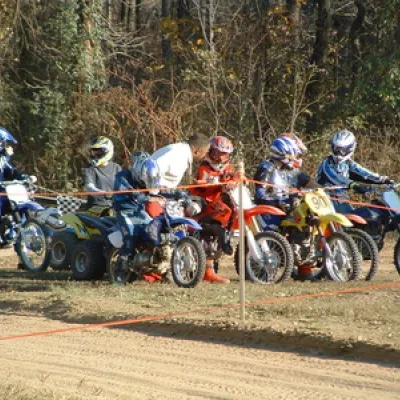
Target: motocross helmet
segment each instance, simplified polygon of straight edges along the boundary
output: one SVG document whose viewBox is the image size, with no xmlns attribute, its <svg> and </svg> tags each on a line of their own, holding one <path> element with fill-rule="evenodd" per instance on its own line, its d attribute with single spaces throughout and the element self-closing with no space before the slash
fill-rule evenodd
<svg viewBox="0 0 400 400">
<path fill-rule="evenodd" d="M 146 152 L 142 151 L 137 151 L 133 153 L 132 153 L 130 159 L 131 157 L 131 164 L 130 169 L 132 176 L 133 180 L 139 183 L 139 178 L 142 166 L 144 161 L 150 157 L 150 154 Z"/>
<path fill-rule="evenodd" d="M 9 131 L 2 127 L 0 127 L 0 153 L 6 154 L 8 156 L 12 156 L 14 152 L 14 147 L 17 143 L 17 141 L 12 135 Z"/>
<path fill-rule="evenodd" d="M 214 136 L 210 141 L 210 147 L 208 152 L 206 156 L 206 159 L 209 163 L 212 168 L 216 171 L 222 171 L 225 167 L 230 161 L 231 155 L 234 149 L 232 142 L 228 138 L 221 136 Z"/>
<path fill-rule="evenodd" d="M 146 158 L 148 159 L 141 161 L 140 167 L 138 163 L 138 167 L 141 171 L 137 170 L 137 180 L 142 188 L 152 189 L 156 189 L 161 187 L 161 175 L 160 170 L 156 161 L 150 158 Z"/>
<path fill-rule="evenodd" d="M 349 160 L 353 155 L 357 144 L 356 139 L 353 133 L 347 130 L 342 130 L 335 132 L 331 139 L 331 149 L 334 160 L 339 163 Z"/>
<path fill-rule="evenodd" d="M 288 138 L 294 141 L 301 152 L 303 156 L 307 154 L 308 153 L 308 149 L 301 139 L 299 137 L 292 133 L 283 133 L 279 136 L 281 137 Z"/>
<path fill-rule="evenodd" d="M 114 154 L 114 146 L 111 140 L 104 136 L 100 136 L 95 138 L 91 140 L 88 147 L 90 155 L 91 160 L 91 164 L 98 167 L 107 165 L 112 159 Z"/>
<path fill-rule="evenodd" d="M 276 138 L 271 144 L 270 149 L 270 155 L 271 159 L 279 161 L 287 168 L 290 169 L 300 168 L 302 164 L 302 153 L 301 151 L 295 142 L 287 137 L 281 137 Z"/>
</svg>

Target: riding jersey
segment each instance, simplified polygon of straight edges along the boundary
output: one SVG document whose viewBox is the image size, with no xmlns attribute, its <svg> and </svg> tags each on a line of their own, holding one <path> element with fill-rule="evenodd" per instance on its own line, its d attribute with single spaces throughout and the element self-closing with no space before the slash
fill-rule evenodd
<svg viewBox="0 0 400 400">
<path fill-rule="evenodd" d="M 332 155 L 330 155 L 322 161 L 318 169 L 317 176 L 317 182 L 323 186 L 344 186 L 349 187 L 352 181 L 366 183 L 382 183 L 386 178 L 367 170 L 351 159 L 340 163 L 336 163 Z M 338 197 L 348 199 L 349 197 L 347 189 L 337 189 L 330 192 L 333 197 Z M 354 190 L 359 191 L 359 187 L 353 186 Z"/>
<path fill-rule="evenodd" d="M 272 160 L 264 160 L 258 167 L 254 177 L 255 181 L 268 183 L 270 186 L 259 183 L 254 184 L 256 185 L 255 200 L 256 204 L 265 204 L 277 206 L 280 206 L 280 203 L 289 203 L 289 193 L 288 188 L 295 188 L 299 189 L 306 186 L 310 182 L 311 178 L 309 175 L 296 169 L 291 170 L 278 168 L 273 162 Z"/>
<path fill-rule="evenodd" d="M 7 156 L 1 153 L 0 158 L 0 181 L 18 180 L 22 180 L 27 178 L 28 176 L 24 174 L 21 173 L 16 167 L 12 165 L 10 156 Z"/>
</svg>

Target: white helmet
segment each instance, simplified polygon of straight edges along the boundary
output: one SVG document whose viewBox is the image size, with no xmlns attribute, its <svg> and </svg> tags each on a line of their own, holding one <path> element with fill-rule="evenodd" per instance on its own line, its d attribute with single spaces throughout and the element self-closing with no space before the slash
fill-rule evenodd
<svg viewBox="0 0 400 400">
<path fill-rule="evenodd" d="M 114 153 L 114 146 L 111 140 L 104 136 L 100 136 L 91 140 L 88 147 L 90 154 L 91 161 L 92 165 L 97 166 L 104 166 L 108 164 L 108 162 L 112 160 Z"/>
<path fill-rule="evenodd" d="M 347 130 L 342 130 L 335 132 L 331 139 L 331 148 L 333 157 L 337 163 L 343 162 L 351 158 L 353 155 L 357 144 L 356 139 L 353 133 Z"/>
<path fill-rule="evenodd" d="M 132 177 L 135 181 L 139 182 L 139 177 L 142 165 L 145 160 L 150 157 L 150 154 L 146 152 L 142 151 L 137 151 L 133 153 L 132 153 L 130 159 L 131 157 L 131 164 L 130 168 L 132 176 Z"/>
</svg>

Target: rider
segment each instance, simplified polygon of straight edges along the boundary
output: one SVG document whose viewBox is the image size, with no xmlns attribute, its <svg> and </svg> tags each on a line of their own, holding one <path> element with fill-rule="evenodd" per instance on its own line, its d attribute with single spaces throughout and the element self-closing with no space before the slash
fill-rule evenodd
<svg viewBox="0 0 400 400">
<path fill-rule="evenodd" d="M 231 141 L 227 138 L 223 136 L 215 136 L 210 141 L 210 147 L 208 152 L 199 167 L 197 175 L 197 180 L 216 184 L 229 181 L 235 176 L 230 160 L 234 149 Z M 227 231 L 230 227 L 233 207 L 229 197 L 224 193 L 221 199 L 222 201 L 218 203 L 218 216 L 220 216 L 220 225 L 218 225 L 218 235 L 222 250 L 225 254 L 232 255 L 233 251 Z M 200 196 L 206 201 L 208 206 L 212 207 L 215 203 L 216 197 L 221 191 L 221 184 L 214 186 L 201 187 L 190 190 L 192 194 Z M 207 266 L 204 280 L 214 282 L 229 283 L 229 280 L 216 275 L 213 268 Z M 214 212 L 211 218 L 214 221 L 219 221 Z M 202 222 L 206 222 L 206 217 Z"/>
<path fill-rule="evenodd" d="M 134 241 L 143 232 L 143 228 L 149 224 L 153 220 L 146 211 L 145 205 L 149 198 L 148 192 L 130 192 L 126 193 L 114 193 L 114 207 L 123 238 L 123 245 L 119 251 L 118 263 L 116 269 L 116 283 L 120 284 L 124 284 L 124 271 L 126 270 L 128 258 L 131 253 Z M 144 152 L 135 152 L 131 158 L 131 165 L 129 169 L 121 171 L 116 175 L 114 190 L 119 191 L 128 191 L 137 189 L 156 188 L 160 186 L 160 176 L 158 166 L 156 162 L 150 158 L 148 153 Z M 150 283 L 161 278 L 158 274 L 147 274 L 142 276 Z M 159 237 L 154 237 L 153 240 L 157 242 Z"/>
<path fill-rule="evenodd" d="M 261 162 L 258 167 L 254 177 L 256 182 L 255 204 L 265 204 L 275 206 L 281 208 L 286 211 L 290 209 L 292 204 L 289 194 L 289 188 L 296 188 L 315 187 L 319 185 L 306 173 L 301 171 L 302 161 L 302 157 L 306 154 L 307 149 L 301 140 L 293 134 L 283 134 L 271 142 L 270 151 L 270 155 L 268 159 Z M 265 216 L 270 219 L 267 224 L 270 229 L 277 230 L 281 219 L 279 216 Z M 260 183 L 265 181 L 268 185 Z"/>
<path fill-rule="evenodd" d="M 373 190 L 370 186 L 363 185 L 359 185 L 355 182 L 360 182 L 370 184 L 391 184 L 394 182 L 386 176 L 381 176 L 366 169 L 351 159 L 357 146 L 356 138 L 353 133 L 347 130 L 340 130 L 333 134 L 330 142 L 331 146 L 331 154 L 322 161 L 317 172 L 317 182 L 324 186 L 344 186 L 352 189 L 361 194 L 365 194 Z M 353 207 L 347 202 L 332 200 L 337 211 L 343 213 L 352 213 Z M 343 188 L 332 191 L 332 197 L 344 200 L 350 200 L 347 189 Z"/>
<path fill-rule="evenodd" d="M 36 176 L 30 176 L 23 174 L 13 165 L 11 160 L 14 153 L 14 148 L 17 144 L 17 141 L 9 131 L 3 127 L 0 127 L 0 184 L 2 181 L 21 180 L 25 180 L 29 179 L 34 184 L 37 180 Z M 0 198 L 0 216 L 5 215 L 9 212 L 9 202 L 3 200 L 7 199 L 2 195 Z M 4 232 L 0 232 L 0 244 L 9 241 L 3 236 Z M 18 262 L 18 268 L 23 268 L 22 262 Z M 13 235 L 16 234 L 12 231 L 6 235 Z M 1 188 L 0 191 L 4 191 Z"/>
<path fill-rule="evenodd" d="M 102 136 L 91 139 L 88 146 L 91 162 L 84 170 L 84 178 L 83 176 L 85 190 L 93 194 L 89 195 L 87 206 L 89 208 L 93 206 L 112 206 L 112 199 L 111 195 L 103 194 L 94 194 L 97 192 L 109 192 L 113 190 L 116 175 L 121 171 L 121 166 L 113 162 L 112 161 L 114 153 L 114 146 L 111 140 L 103 136 Z"/>
<path fill-rule="evenodd" d="M 293 134 L 283 134 L 271 142 L 270 149 L 270 155 L 268 159 L 261 162 L 255 174 L 254 179 L 256 182 L 255 203 L 270 205 L 281 208 L 283 211 L 287 212 L 291 210 L 293 206 L 292 197 L 289 196 L 289 189 L 314 188 L 319 186 L 315 180 L 306 173 L 301 171 L 302 161 L 302 156 L 307 153 L 307 148 L 299 138 Z M 265 214 L 263 217 L 267 229 L 272 230 L 278 230 L 282 217 L 278 216 Z M 298 267 L 298 279 L 304 280 L 312 278 L 310 265 Z"/>
</svg>

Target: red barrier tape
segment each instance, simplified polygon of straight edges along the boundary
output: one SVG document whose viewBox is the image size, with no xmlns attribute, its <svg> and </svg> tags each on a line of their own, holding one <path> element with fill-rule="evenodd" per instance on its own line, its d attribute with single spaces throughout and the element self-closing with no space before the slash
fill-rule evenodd
<svg viewBox="0 0 400 400">
<path fill-rule="evenodd" d="M 80 331 L 88 329 L 137 324 L 139 323 L 155 321 L 198 313 L 206 313 L 220 311 L 226 309 L 236 309 L 241 307 L 240 303 L 239 304 L 229 305 L 217 307 L 205 308 L 184 312 L 145 317 L 140 318 L 108 322 L 55 330 L 38 332 L 12 336 L 0 337 L 0 341 L 25 338 L 30 337 L 35 337 L 67 332 Z M 247 303 L 246 306 L 253 306 L 269 304 L 273 304 L 291 301 L 301 300 L 334 295 L 349 294 L 371 290 L 376 290 L 400 286 L 400 282 L 392 282 L 384 284 L 330 291 L 317 293 L 286 297 L 275 298 L 257 302 Z"/>
</svg>

